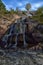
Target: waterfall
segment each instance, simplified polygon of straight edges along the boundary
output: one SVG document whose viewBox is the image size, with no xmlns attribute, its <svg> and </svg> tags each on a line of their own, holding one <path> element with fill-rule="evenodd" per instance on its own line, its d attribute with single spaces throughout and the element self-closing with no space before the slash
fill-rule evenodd
<svg viewBox="0 0 43 65">
<path fill-rule="evenodd" d="M 11 46 L 16 47 L 18 47 L 16 46 L 21 44 L 21 46 L 26 47 L 27 45 L 25 41 L 25 31 L 26 25 L 29 23 L 27 22 L 28 23 L 25 22 L 25 18 L 21 20 L 16 20 L 14 24 L 12 24 L 2 39 L 2 41 L 4 41 L 5 42 L 7 46 L 11 47 Z M 22 40 L 20 40 L 20 36 L 21 38 Z M 14 36 L 14 40 L 13 38 Z M 22 38 L 22 37 L 23 37 L 24 38 Z M 19 42 L 19 43 L 18 44 L 18 42 Z"/>
<path fill-rule="evenodd" d="M 19 20 L 17 21 L 13 24 L 12 24 L 2 39 L 2 42 L 3 40 L 6 44 L 7 46 L 8 44 L 8 40 L 9 41 L 11 40 L 9 39 L 10 37 L 12 41 L 12 36 L 16 35 L 16 41 L 14 47 L 16 47 L 18 42 L 17 41 L 17 36 L 18 38 L 19 34 L 23 34 L 23 38 L 24 44 L 25 45 L 25 33 L 24 35 L 25 28 L 23 23 L 22 22 L 24 21 L 19 22 L 21 21 Z M 17 30 L 18 26 L 17 28 L 18 24 L 20 29 L 18 32 Z M 10 45 L 13 43 L 11 42 L 9 44 Z M 19 25 L 19 24 L 20 24 L 21 25 Z M 26 46 L 24 46 L 24 47 L 25 47 Z"/>
<path fill-rule="evenodd" d="M 16 48 L 18 46 L 20 47 L 21 44 L 21 48 L 23 46 L 23 47 L 26 47 L 29 44 L 31 43 L 31 44 L 34 44 L 35 45 L 37 40 L 36 40 L 36 37 L 34 35 L 32 35 L 34 32 L 32 33 L 33 30 L 35 31 L 35 28 L 34 27 L 37 25 L 34 25 L 35 23 L 32 23 L 32 22 L 28 21 L 25 20 L 25 18 L 24 19 L 16 20 L 15 23 L 12 24 L 4 36 L 3 36 L 2 41 L 4 41 L 6 43 L 6 46 L 8 46 L 8 47 L 15 47 Z M 38 35 L 38 38 L 40 35 Z M 27 26 L 29 26 L 28 28 Z M 27 33 L 25 34 L 25 32 Z M 28 40 L 25 40 L 28 39 Z M 30 26 L 32 26 L 30 27 Z M 35 38 L 33 39 L 33 38 Z M 26 41 L 28 41 L 26 42 Z M 28 29 L 29 28 L 29 29 Z M 29 31 L 30 30 L 30 31 Z M 39 34 L 39 33 L 38 33 Z M 27 35 L 27 36 L 26 35 Z M 37 36 L 37 35 L 36 35 Z M 29 37 L 30 36 L 30 37 Z M 40 40 L 39 40 L 40 41 Z M 28 43 L 27 42 L 28 42 Z"/>
</svg>

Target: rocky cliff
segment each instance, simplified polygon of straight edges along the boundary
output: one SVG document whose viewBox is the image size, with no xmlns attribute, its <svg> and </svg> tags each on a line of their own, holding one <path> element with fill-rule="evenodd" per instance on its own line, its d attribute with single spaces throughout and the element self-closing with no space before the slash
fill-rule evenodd
<svg viewBox="0 0 43 65">
<path fill-rule="evenodd" d="M 24 18 L 17 20 L 15 25 L 15 23 L 14 23 L 11 25 L 3 37 L 2 40 L 5 44 L 6 47 L 9 48 L 14 48 L 17 47 L 22 48 L 26 48 L 27 46 L 27 48 L 38 45 L 39 43 L 43 43 L 43 32 L 42 34 L 43 25 L 39 24 L 40 23 L 33 20 L 28 19 L 30 18 L 26 18 L 22 19 Z M 19 25 L 20 23 L 20 27 Z M 41 32 L 40 30 L 41 28 Z M 21 26 L 21 24 L 22 24 L 22 25 Z M 13 47 L 13 46 L 14 46 L 15 47 Z"/>
</svg>

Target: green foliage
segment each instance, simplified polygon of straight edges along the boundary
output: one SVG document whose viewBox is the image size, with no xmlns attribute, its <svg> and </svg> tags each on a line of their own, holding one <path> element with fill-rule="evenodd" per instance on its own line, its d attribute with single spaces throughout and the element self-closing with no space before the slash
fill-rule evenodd
<svg viewBox="0 0 43 65">
<path fill-rule="evenodd" d="M 36 12 L 36 15 L 39 16 L 43 13 L 43 7 L 41 7 L 39 8 L 38 9 Z"/>
<path fill-rule="evenodd" d="M 35 14 L 32 18 L 39 21 L 41 23 L 43 23 L 43 7 L 39 7 L 41 8 L 38 8 Z"/>
<path fill-rule="evenodd" d="M 16 10 L 15 10 L 11 8 L 10 7 L 10 11 L 6 10 L 6 8 L 3 2 L 1 1 L 3 0 L 0 0 L 0 14 L 5 16 L 8 15 L 6 16 L 10 15 L 10 16 L 14 14 L 21 15 L 23 13 L 24 14 L 26 13 L 24 11 L 21 13 L 18 7 L 16 7 Z"/>
<path fill-rule="evenodd" d="M 42 24 L 43 22 L 43 14 L 41 14 L 39 19 Z"/>
<path fill-rule="evenodd" d="M 2 0 L 0 0 L 0 14 L 7 12 L 6 11 L 5 5 L 2 3 Z"/>
<path fill-rule="evenodd" d="M 16 14 L 18 12 L 14 11 L 14 9 L 10 8 L 10 11 L 6 10 L 6 8 L 3 2 L 1 1 L 3 0 L 0 0 L 0 17 L 2 15 L 6 16 L 6 15 L 10 16 L 14 14 L 15 13 Z"/>
<path fill-rule="evenodd" d="M 22 11 L 22 14 L 26 15 L 26 11 Z"/>
<path fill-rule="evenodd" d="M 14 14 L 14 9 L 10 8 L 10 14 L 14 15 L 12 14 Z"/>
</svg>

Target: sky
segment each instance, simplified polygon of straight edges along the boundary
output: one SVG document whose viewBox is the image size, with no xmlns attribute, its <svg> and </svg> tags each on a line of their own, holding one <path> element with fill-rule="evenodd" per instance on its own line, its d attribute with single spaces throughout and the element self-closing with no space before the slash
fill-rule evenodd
<svg viewBox="0 0 43 65">
<path fill-rule="evenodd" d="M 13 8 L 15 11 L 16 7 L 17 7 L 22 10 L 25 10 L 25 5 L 28 3 L 32 4 L 31 5 L 31 10 L 38 10 L 36 9 L 42 6 L 43 6 L 43 0 L 2 0 L 5 5 L 7 10 L 10 10 L 10 8 Z"/>
</svg>

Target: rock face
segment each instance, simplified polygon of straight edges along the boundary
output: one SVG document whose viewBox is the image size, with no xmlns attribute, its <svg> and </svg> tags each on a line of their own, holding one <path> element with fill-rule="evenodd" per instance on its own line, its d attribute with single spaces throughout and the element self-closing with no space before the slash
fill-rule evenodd
<svg viewBox="0 0 43 65">
<path fill-rule="evenodd" d="M 1 39 L 0 42 L 0 46 L 2 49 L 5 48 L 5 41 L 4 43 Z"/>
<path fill-rule="evenodd" d="M 10 17 L 7 13 L 6 16 L 4 16 L 0 15 L 1 19 L 0 17 L 0 40 L 2 36 L 3 36 L 10 26 L 12 24 L 16 21 L 15 20 L 20 18 L 21 17 L 15 14 L 12 16 L 11 14 Z"/>
<path fill-rule="evenodd" d="M 38 24 L 37 28 L 42 34 L 43 32 L 43 24 Z"/>
<path fill-rule="evenodd" d="M 23 34 L 19 34 L 17 38 L 17 47 L 21 47 L 20 48 L 24 46 Z"/>
<path fill-rule="evenodd" d="M 27 17 L 26 19 L 22 19 L 18 20 L 10 26 L 10 27 L 4 36 L 3 35 L 2 41 L 6 43 L 7 47 L 9 47 L 9 48 L 13 46 L 21 48 L 26 47 L 31 47 L 36 45 L 41 42 L 43 43 L 43 34 L 41 34 L 40 30 L 38 28 L 38 23 L 35 22 L 37 21 L 29 20 Z M 42 24 L 42 26 L 43 26 L 43 25 Z M 2 46 L 3 46 L 3 45 L 2 44 Z"/>
</svg>

